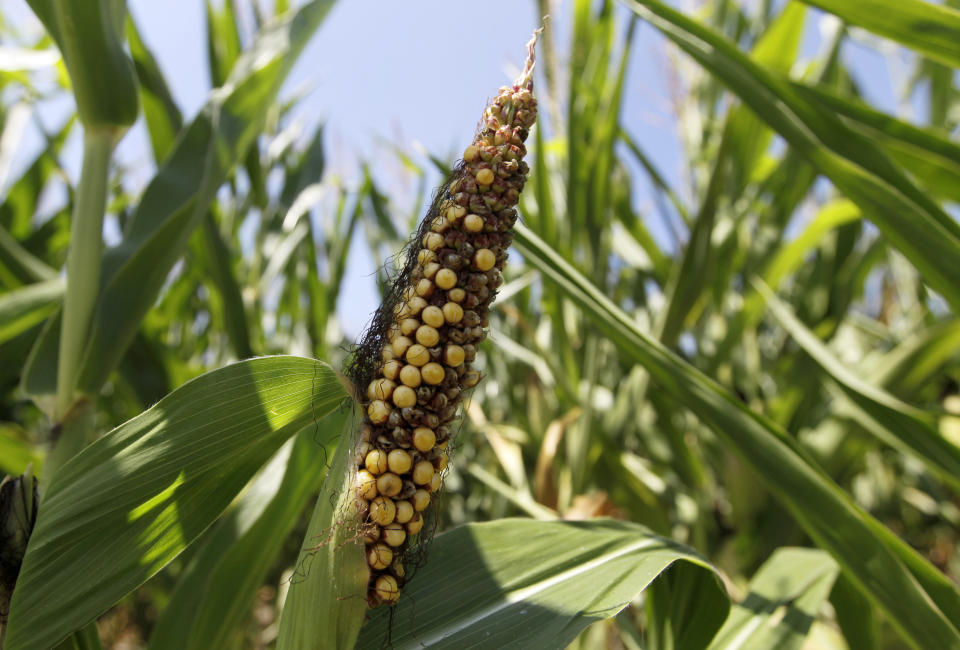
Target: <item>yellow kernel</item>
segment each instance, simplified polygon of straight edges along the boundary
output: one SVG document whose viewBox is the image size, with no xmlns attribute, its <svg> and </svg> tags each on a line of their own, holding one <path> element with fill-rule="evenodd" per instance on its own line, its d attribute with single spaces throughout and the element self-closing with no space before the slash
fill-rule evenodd
<svg viewBox="0 0 960 650">
<path fill-rule="evenodd" d="M 453 288 L 448 291 L 448 298 L 456 303 L 462 302 L 465 298 L 465 290 L 461 288 Z"/>
<path fill-rule="evenodd" d="M 471 388 L 477 385 L 480 379 L 480 372 L 473 370 L 469 370 L 461 377 L 460 382 L 461 386 L 465 388 Z"/>
<path fill-rule="evenodd" d="M 396 602 L 399 598 L 399 588 L 396 579 L 390 575 L 383 575 L 378 577 L 375 583 L 375 593 L 378 599 L 384 603 L 391 603 Z"/>
<path fill-rule="evenodd" d="M 445 374 L 444 368 L 439 364 L 435 362 L 429 362 L 421 370 L 421 375 L 424 381 L 432 385 L 439 385 L 444 380 Z"/>
<path fill-rule="evenodd" d="M 447 302 L 442 309 L 443 316 L 446 323 L 453 324 L 460 322 L 464 315 L 464 311 L 462 307 L 455 302 Z"/>
<path fill-rule="evenodd" d="M 405 357 L 408 363 L 412 364 L 418 367 L 422 366 L 429 362 L 429 353 L 423 345 L 419 344 L 414 344 L 409 348 Z"/>
<path fill-rule="evenodd" d="M 387 421 L 391 411 L 390 406 L 385 401 L 379 400 L 374 400 L 369 405 L 367 409 L 370 421 L 375 424 L 381 424 Z"/>
<path fill-rule="evenodd" d="M 417 401 L 416 392 L 408 386 L 403 385 L 396 388 L 392 394 L 393 403 L 399 408 L 413 407 Z"/>
<path fill-rule="evenodd" d="M 434 289 L 434 285 L 432 281 L 428 279 L 424 278 L 419 280 L 416 286 L 416 291 L 419 296 L 426 298 L 430 297 L 432 294 Z"/>
<path fill-rule="evenodd" d="M 377 495 L 376 478 L 368 470 L 361 470 L 357 473 L 356 484 L 358 493 L 361 498 L 368 500 L 374 499 Z"/>
<path fill-rule="evenodd" d="M 440 270 L 441 266 L 440 264 L 435 262 L 427 263 L 423 268 L 423 274 L 426 279 L 433 279 L 436 273 Z"/>
<path fill-rule="evenodd" d="M 372 380 L 372 382 L 368 385 L 367 395 L 369 400 L 384 400 L 389 399 L 395 387 L 395 383 L 389 379 L 383 378 Z"/>
<path fill-rule="evenodd" d="M 421 249 L 418 253 L 417 259 L 418 263 L 422 264 L 426 264 L 437 260 L 437 256 L 435 252 L 428 249 Z"/>
<path fill-rule="evenodd" d="M 394 501 L 390 498 L 383 496 L 379 496 L 371 501 L 369 515 L 371 521 L 382 526 L 392 523 L 395 517 L 396 511 L 396 507 Z"/>
<path fill-rule="evenodd" d="M 444 216 L 439 216 L 434 218 L 431 224 L 431 231 L 438 233 L 442 233 L 449 229 L 450 223 L 448 219 Z"/>
<path fill-rule="evenodd" d="M 447 467 L 449 462 L 449 456 L 445 453 L 441 453 L 433 460 L 433 464 L 437 472 L 441 472 Z"/>
<path fill-rule="evenodd" d="M 381 357 L 384 362 L 387 362 L 394 359 L 395 355 L 393 353 L 391 345 L 385 345 L 382 349 L 381 353 Z"/>
<path fill-rule="evenodd" d="M 376 544 L 368 549 L 367 554 L 367 560 L 370 567 L 375 570 L 382 570 L 387 568 L 391 563 L 393 559 L 393 552 L 390 547 L 384 544 Z"/>
<path fill-rule="evenodd" d="M 418 512 L 422 511 L 430 504 L 430 493 L 422 489 L 417 489 L 413 497 L 413 503 L 414 509 Z"/>
<path fill-rule="evenodd" d="M 402 357 L 413 343 L 411 339 L 405 336 L 399 336 L 393 341 L 392 346 L 393 351 L 396 357 Z"/>
<path fill-rule="evenodd" d="M 428 232 L 423 239 L 423 246 L 429 250 L 436 251 L 442 247 L 444 239 L 443 235 L 433 232 Z"/>
<path fill-rule="evenodd" d="M 396 547 L 402 545 L 406 538 L 406 534 L 403 526 L 399 523 L 393 523 L 384 527 L 382 533 L 382 538 L 389 546 Z"/>
<path fill-rule="evenodd" d="M 421 314 L 421 318 L 423 323 L 434 328 L 441 327 L 444 323 L 443 311 L 438 307 L 432 305 L 425 308 Z"/>
<path fill-rule="evenodd" d="M 444 355 L 444 360 L 447 365 L 452 367 L 456 367 L 462 364 L 465 358 L 465 351 L 460 345 L 451 344 L 446 347 Z"/>
<path fill-rule="evenodd" d="M 470 214 L 465 217 L 463 226 L 466 231 L 472 233 L 477 233 L 481 232 L 484 226 L 484 220 L 479 216 L 475 214 Z"/>
<path fill-rule="evenodd" d="M 364 534 L 364 539 L 367 544 L 373 544 L 379 539 L 380 535 L 380 527 L 375 525 L 369 525 L 365 527 Z"/>
<path fill-rule="evenodd" d="M 395 474 L 391 472 L 387 472 L 378 477 L 376 483 L 379 493 L 388 497 L 393 497 L 398 495 L 402 488 L 402 480 Z"/>
<path fill-rule="evenodd" d="M 481 271 L 487 271 L 493 268 L 496 263 L 496 256 L 490 249 L 482 248 L 477 250 L 474 256 L 474 266 Z"/>
<path fill-rule="evenodd" d="M 415 295 L 414 289 L 408 286 L 404 290 L 401 295 L 402 300 L 407 301 Z"/>
<path fill-rule="evenodd" d="M 430 482 L 434 474 L 434 469 L 432 464 L 428 461 L 419 461 L 413 469 L 412 477 L 415 484 L 420 485 L 428 485 Z"/>
<path fill-rule="evenodd" d="M 416 338 L 417 342 L 426 347 L 434 347 L 439 341 L 439 332 L 435 328 L 428 325 L 423 325 L 416 331 Z"/>
<path fill-rule="evenodd" d="M 393 359 L 384 363 L 382 370 L 384 377 L 390 380 L 396 380 L 402 366 L 402 362 Z"/>
<path fill-rule="evenodd" d="M 456 274 L 453 270 L 444 268 L 438 271 L 435 277 L 434 281 L 439 288 L 446 290 L 451 289 L 456 286 L 458 279 Z"/>
<path fill-rule="evenodd" d="M 407 533 L 410 535 L 414 535 L 418 533 L 422 529 L 423 525 L 423 518 L 422 516 L 418 518 L 407 523 L 406 526 Z"/>
<path fill-rule="evenodd" d="M 396 502 L 396 510 L 395 521 L 404 524 L 411 520 L 414 514 L 414 506 L 408 501 L 403 500 Z"/>
<path fill-rule="evenodd" d="M 428 452 L 434 447 L 436 440 L 436 436 L 433 430 L 426 427 L 419 427 L 414 430 L 412 439 L 414 447 L 419 451 L 424 453 Z"/>
<path fill-rule="evenodd" d="M 476 180 L 479 185 L 489 185 L 493 182 L 495 177 L 493 171 L 487 168 L 479 170 L 476 174 Z"/>
<path fill-rule="evenodd" d="M 452 205 L 446 209 L 444 213 L 448 221 L 452 223 L 463 217 L 466 213 L 466 209 L 462 206 L 458 205 Z"/>
<path fill-rule="evenodd" d="M 423 308 L 427 306 L 426 300 L 419 296 L 415 296 L 409 300 L 406 304 L 410 316 L 415 316 L 421 312 Z"/>
<path fill-rule="evenodd" d="M 463 158 L 465 162 L 472 162 L 477 158 L 479 151 L 477 147 L 472 144 L 465 149 L 463 154 Z"/>
<path fill-rule="evenodd" d="M 387 458 L 387 454 L 385 451 L 378 449 L 374 449 L 367 454 L 364 463 L 367 470 L 373 475 L 379 475 L 386 471 L 388 466 Z"/>
<path fill-rule="evenodd" d="M 415 318 L 405 318 L 400 322 L 400 326 L 399 328 L 402 335 L 408 337 L 415 332 L 420 325 L 420 321 Z"/>
<path fill-rule="evenodd" d="M 430 481 L 429 486 L 432 493 L 439 491 L 442 487 L 442 475 L 439 473 L 434 473 Z"/>
<path fill-rule="evenodd" d="M 421 382 L 421 372 L 415 365 L 404 365 L 399 375 L 400 380 L 405 386 L 413 388 L 420 386 Z"/>
<path fill-rule="evenodd" d="M 409 453 L 402 449 L 393 449 L 388 456 L 388 464 L 390 471 L 398 475 L 406 474 L 410 470 L 412 463 L 412 459 Z"/>
</svg>

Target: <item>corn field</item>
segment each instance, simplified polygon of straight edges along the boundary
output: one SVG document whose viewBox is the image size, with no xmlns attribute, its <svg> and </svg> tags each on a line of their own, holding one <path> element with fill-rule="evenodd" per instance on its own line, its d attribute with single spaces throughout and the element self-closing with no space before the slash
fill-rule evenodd
<svg viewBox="0 0 960 650">
<path fill-rule="evenodd" d="M 423 111 L 448 111 L 445 98 L 468 89 L 490 99 L 470 114 L 446 115 L 476 133 L 453 152 L 416 150 L 398 138 L 345 176 L 319 120 L 304 130 L 288 81 L 295 64 L 342 2 L 228 0 L 204 4 L 209 93 L 199 112 L 186 114 L 125 0 L 26 0 L 44 34 L 27 33 L 0 8 L 0 471 L 0 649 L 608 648 L 618 650 L 960 648 L 960 3 L 956 0 L 540 0 L 465 7 L 454 30 L 496 30 L 507 22 L 529 24 L 530 42 L 517 41 L 499 90 L 465 77 L 422 80 Z M 663 137 L 680 158 L 638 134 L 631 93 L 645 97 L 639 65 L 657 67 L 670 89 Z M 20 134 L 49 101 L 71 106 L 25 165 L 14 165 Z M 376 313 L 356 313 L 362 300 L 344 287 L 363 264 L 361 254 L 376 266 Z M 122 164 L 115 152 L 132 127 L 146 129 L 150 161 Z M 83 144 L 79 174 L 72 178 L 62 158 L 72 139 Z M 370 323 L 360 335 L 344 333 L 347 318 Z M 384 52 L 410 45 L 399 27 Z M 472 31 L 459 52 L 436 55 L 470 58 Z M 350 60 L 310 62 L 317 72 Z"/>
</svg>

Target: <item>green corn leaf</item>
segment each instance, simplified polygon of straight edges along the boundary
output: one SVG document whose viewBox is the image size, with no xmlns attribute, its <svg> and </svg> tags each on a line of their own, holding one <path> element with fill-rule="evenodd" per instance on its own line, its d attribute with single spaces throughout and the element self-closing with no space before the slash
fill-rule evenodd
<svg viewBox="0 0 960 650">
<path fill-rule="evenodd" d="M 6 647 L 10 650 L 49 647 L 87 623 L 163 568 L 216 520 L 259 468 L 290 436 L 336 408 L 347 396 L 337 374 L 324 363 L 296 357 L 264 357 L 215 370 L 181 386 L 150 409 L 102 437 L 70 461 L 53 478 L 45 496 L 12 601 Z M 328 443 L 325 430 L 317 444 Z"/>
<path fill-rule="evenodd" d="M 315 0 L 267 28 L 248 51 L 239 58 L 226 85 L 213 92 L 205 108 L 181 133 L 168 158 L 146 190 L 121 242 L 105 256 L 100 299 L 95 309 L 90 339 L 81 366 L 78 387 L 82 391 L 95 395 L 118 363 L 149 309 L 154 305 L 173 265 L 182 255 L 192 232 L 202 221 L 210 203 L 229 170 L 240 160 L 261 128 L 268 111 L 292 65 L 333 4 L 331 0 Z M 41 336 L 33 353 L 22 383 L 34 398 L 42 400 L 56 369 L 42 366 L 55 358 L 59 334 L 54 329 Z"/>
<path fill-rule="evenodd" d="M 750 410 L 732 394 L 641 332 L 633 320 L 525 226 L 517 225 L 515 244 L 521 254 L 583 308 L 584 314 L 617 345 L 622 353 L 644 366 L 658 386 L 698 416 L 754 470 L 757 476 L 765 478 L 765 485 L 820 547 L 830 552 L 853 581 L 878 606 L 885 611 L 898 630 L 916 647 L 960 648 L 960 632 L 951 621 L 960 620 L 960 594 L 941 573 L 858 506 L 819 469 L 797 442 L 768 420 Z"/>
<path fill-rule="evenodd" d="M 15 475 L 22 474 L 31 462 L 34 466 L 34 474 L 39 474 L 43 458 L 41 451 L 29 442 L 25 431 L 15 424 L 0 421 L 0 473 Z"/>
<path fill-rule="evenodd" d="M 29 285 L 0 295 L 0 343 L 6 342 L 41 322 L 57 309 L 64 291 L 64 282 L 60 277 L 50 280 Z"/>
<path fill-rule="evenodd" d="M 386 608 L 374 610 L 358 641 L 358 648 L 379 648 L 385 643 L 392 617 L 391 647 L 400 649 L 485 647 L 564 648 L 590 623 L 613 617 L 674 564 L 691 564 L 697 569 L 699 610 L 696 618 L 686 620 L 687 635 L 678 639 L 676 649 L 703 648 L 719 627 L 730 604 L 713 569 L 693 551 L 636 524 L 605 519 L 577 522 L 506 519 L 492 522 L 465 525 L 436 537 L 430 544 L 429 560 L 405 587 L 393 612 Z"/>
<path fill-rule="evenodd" d="M 77 3 L 70 0 L 29 0 L 29 4 L 59 47 L 71 79 L 80 119 L 86 128 L 124 130 L 136 120 L 138 109 L 136 77 L 131 62 L 124 49 L 123 36 L 123 23 L 126 13 L 126 0 L 96 0 L 92 2 Z"/>
<path fill-rule="evenodd" d="M 789 307 L 777 298 L 769 288 L 759 280 L 754 280 L 754 285 L 766 300 L 770 312 L 804 350 L 836 383 L 845 396 L 869 418 L 868 431 L 878 436 L 885 442 L 917 458 L 956 490 L 960 490 L 960 450 L 938 433 L 934 416 L 904 403 L 882 389 L 863 380 L 833 355 L 826 345 L 797 318 Z"/>
<path fill-rule="evenodd" d="M 778 549 L 760 568 L 750 582 L 749 592 L 743 600 L 735 604 L 728 619 L 711 644 L 710 650 L 765 650 L 771 648 L 782 650 L 800 650 L 812 624 L 817 617 L 822 604 L 827 600 L 839 572 L 838 564 L 825 552 L 812 549 L 783 547 Z"/>
<path fill-rule="evenodd" d="M 131 53 L 139 83 L 141 103 L 155 161 L 159 163 L 163 162 L 171 150 L 175 140 L 182 127 L 182 116 L 159 66 L 144 42 L 133 19 L 128 17 L 126 31 L 129 40 Z"/>
<path fill-rule="evenodd" d="M 960 258 L 960 225 L 905 176 L 871 140 L 847 128 L 833 113 L 807 101 L 787 83 L 753 62 L 726 39 L 656 0 L 625 0 L 629 8 L 649 21 L 688 54 L 727 85 L 754 112 L 860 207 L 865 217 L 871 219 L 883 233 L 920 271 L 926 281 L 956 308 L 960 309 L 960 283 L 956 282 L 955 260 Z"/>
<path fill-rule="evenodd" d="M 281 618 L 277 650 L 299 650 L 309 648 L 352 648 L 363 623 L 367 608 L 366 593 L 370 572 L 366 562 L 355 493 L 356 464 L 353 459 L 353 434 L 356 423 L 355 418 L 347 418 L 336 452 L 317 500 L 290 584 Z"/>
<path fill-rule="evenodd" d="M 319 447 L 319 440 L 334 440 L 341 430 L 347 412 L 335 412 L 313 426 L 308 426 L 293 440 L 289 441 L 261 472 L 221 520 L 180 578 L 170 601 L 153 630 L 149 646 L 151 650 L 228 647 L 243 626 L 256 592 L 301 513 L 307 497 L 319 488 L 326 471 L 328 448 Z"/>
<path fill-rule="evenodd" d="M 846 22 L 863 28 L 896 41 L 903 45 L 951 67 L 960 68 L 960 12 L 942 4 L 917 0 L 802 0 L 808 4 L 837 15 Z"/>
<path fill-rule="evenodd" d="M 242 50 L 240 39 L 239 28 L 232 0 L 223 0 L 218 10 L 210 0 L 206 0 L 208 63 L 213 87 L 218 88 L 225 83 Z"/>
</svg>

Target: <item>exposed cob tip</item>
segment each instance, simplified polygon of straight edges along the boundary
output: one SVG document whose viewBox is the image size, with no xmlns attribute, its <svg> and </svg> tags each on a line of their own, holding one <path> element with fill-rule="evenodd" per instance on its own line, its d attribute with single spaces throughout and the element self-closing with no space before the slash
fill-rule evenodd
<svg viewBox="0 0 960 650">
<path fill-rule="evenodd" d="M 441 488 L 448 463 L 448 442 L 464 391 L 477 385 L 481 375 L 471 367 L 487 329 L 489 308 L 500 285 L 517 213 L 515 207 L 528 175 L 525 141 L 538 113 L 533 93 L 534 51 L 541 27 L 528 42 L 525 68 L 512 86 L 503 86 L 486 107 L 473 142 L 464 150 L 463 158 L 439 192 L 408 247 L 406 263 L 358 348 L 350 376 L 365 399 L 365 416 L 355 448 L 355 492 L 365 524 L 366 557 L 370 573 L 367 596 L 370 606 L 396 603 L 406 577 L 405 554 L 424 525 L 425 510 Z"/>
</svg>

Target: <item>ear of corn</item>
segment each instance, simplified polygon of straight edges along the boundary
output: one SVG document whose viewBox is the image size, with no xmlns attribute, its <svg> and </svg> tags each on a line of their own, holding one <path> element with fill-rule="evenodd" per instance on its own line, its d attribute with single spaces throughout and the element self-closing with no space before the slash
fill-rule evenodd
<svg viewBox="0 0 960 650">
<path fill-rule="evenodd" d="M 528 56 L 523 73 L 514 85 L 501 88 L 485 109 L 475 137 L 452 174 L 439 192 L 410 244 L 407 262 L 360 345 L 351 375 L 365 399 L 365 417 L 355 444 L 356 496 L 366 523 L 367 562 L 371 572 L 367 600 L 371 606 L 396 603 L 405 580 L 404 554 L 423 527 L 427 507 L 440 489 L 448 460 L 448 442 L 464 391 L 477 385 L 481 375 L 471 368 L 479 345 L 486 335 L 488 311 L 500 284 L 517 213 L 515 208 L 527 176 L 525 140 L 538 112 L 532 90 L 535 35 L 528 45 Z"/>
</svg>

